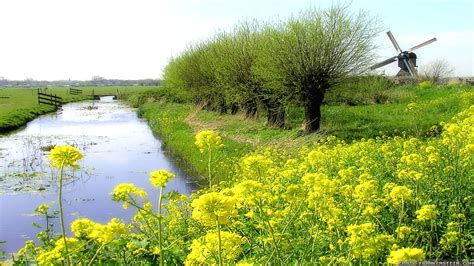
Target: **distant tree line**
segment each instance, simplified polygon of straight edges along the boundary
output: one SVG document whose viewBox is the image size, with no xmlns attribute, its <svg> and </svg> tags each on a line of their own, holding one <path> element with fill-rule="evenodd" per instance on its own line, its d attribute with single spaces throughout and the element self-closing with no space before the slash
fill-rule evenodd
<svg viewBox="0 0 474 266">
<path fill-rule="evenodd" d="M 207 40 L 190 45 L 186 50 L 172 59 L 164 70 L 164 85 L 172 89 L 185 90 L 192 94 L 194 102 L 206 109 L 226 113 L 242 113 L 251 118 L 260 114 L 266 114 L 268 126 L 284 127 L 287 109 L 291 104 L 304 107 L 306 132 L 313 132 L 319 129 L 321 116 L 320 108 L 323 102 L 326 91 L 350 77 L 362 74 L 373 61 L 375 49 L 374 38 L 380 31 L 378 21 L 364 12 L 353 14 L 349 12 L 347 6 L 336 5 L 325 10 L 312 8 L 288 19 L 268 22 L 247 21 L 239 23 L 230 32 L 220 32 Z"/>
<path fill-rule="evenodd" d="M 46 81 L 40 81 L 32 79 L 18 80 L 10 80 L 0 77 L 0 87 L 36 87 L 73 86 L 157 86 L 161 85 L 161 80 L 153 79 L 131 80 L 109 79 L 101 78 L 96 76 L 89 80 L 85 81 L 79 80 L 68 80 Z"/>
</svg>

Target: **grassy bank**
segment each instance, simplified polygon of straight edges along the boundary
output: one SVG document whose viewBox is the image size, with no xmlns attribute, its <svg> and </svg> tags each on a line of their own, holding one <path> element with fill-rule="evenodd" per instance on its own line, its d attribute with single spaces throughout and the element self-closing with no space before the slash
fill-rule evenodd
<svg viewBox="0 0 474 266">
<path fill-rule="evenodd" d="M 56 108 L 52 106 L 37 103 L 37 88 L 0 88 L 0 134 L 16 129 L 24 125 L 38 116 L 56 110 Z M 131 93 L 138 93 L 150 89 L 150 87 L 101 87 L 97 88 L 87 87 L 79 87 L 83 91 L 83 95 L 69 95 L 69 88 L 63 88 L 48 88 L 46 93 L 53 94 L 63 98 L 64 103 L 89 99 L 88 95 L 91 95 L 93 90 L 95 94 L 111 94 L 123 96 L 126 96 Z"/>
<path fill-rule="evenodd" d="M 171 151 L 189 167 L 202 176 L 206 175 L 207 160 L 194 145 L 194 135 L 201 130 L 212 129 L 218 131 L 222 136 L 225 147 L 217 154 L 217 164 L 214 169 L 216 176 L 223 180 L 233 175 L 232 171 L 235 167 L 236 161 L 245 154 L 262 146 L 277 146 L 289 151 L 295 150 L 303 146 L 331 135 L 343 140 L 348 141 L 386 136 L 414 136 L 423 138 L 438 134 L 439 123 L 448 121 L 455 115 L 474 103 L 474 96 L 471 87 L 443 87 L 424 89 L 413 87 L 399 87 L 393 92 L 397 97 L 389 97 L 392 102 L 381 104 L 371 104 L 351 106 L 345 104 L 335 105 L 327 105 L 322 108 L 323 117 L 321 133 L 307 135 L 303 134 L 302 128 L 303 118 L 301 109 L 295 108 L 290 109 L 287 117 L 289 128 L 285 129 L 266 127 L 264 118 L 248 119 L 241 115 L 223 114 L 202 110 L 188 103 L 168 103 L 158 96 L 163 96 L 162 92 L 148 93 L 142 97 L 141 102 L 136 102 L 136 95 L 134 105 L 140 105 L 140 114 L 149 121 L 153 131 L 158 134 Z"/>
<path fill-rule="evenodd" d="M 192 174 L 206 178 L 207 168 L 206 156 L 201 154 L 194 144 L 195 140 L 194 136 L 199 128 L 192 124 L 196 121 L 193 117 L 199 112 L 191 104 L 163 103 L 147 103 L 140 107 L 139 112 L 142 117 L 146 118 L 154 133 L 158 134 L 163 142 L 168 148 L 168 150 L 180 160 L 185 168 L 192 172 Z M 225 146 L 215 157 L 214 175 L 221 180 L 225 180 L 233 174 L 233 165 L 236 164 L 237 160 L 252 149 L 252 145 L 242 141 L 236 141 L 229 137 L 222 139 Z"/>
</svg>

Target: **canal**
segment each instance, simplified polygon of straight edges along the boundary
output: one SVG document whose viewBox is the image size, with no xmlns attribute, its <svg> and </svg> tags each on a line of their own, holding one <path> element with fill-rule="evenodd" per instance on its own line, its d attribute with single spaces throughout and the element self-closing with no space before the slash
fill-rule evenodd
<svg viewBox="0 0 474 266">
<path fill-rule="evenodd" d="M 0 250 L 4 250 L 7 254 L 18 251 L 26 240 L 35 239 L 40 229 L 31 225 L 35 223 L 43 226 L 44 222 L 43 217 L 34 215 L 34 208 L 43 203 L 50 204 L 53 210 L 57 210 L 57 180 L 53 177 L 56 171 L 50 168 L 47 157 L 52 146 L 65 144 L 76 146 L 86 156 L 79 162 L 80 168 L 67 177 L 64 189 L 64 203 L 66 223 L 68 224 L 77 218 L 86 217 L 94 221 L 104 223 L 114 217 L 118 217 L 128 222 L 134 213 L 132 209 L 124 210 L 120 204 L 111 200 L 110 194 L 115 186 L 121 183 L 132 183 L 146 190 L 151 198 L 157 198 L 157 193 L 149 182 L 148 171 L 165 169 L 177 175 L 169 183 L 165 191 L 173 190 L 188 195 L 196 188 L 191 178 L 184 173 L 163 150 L 160 140 L 155 137 L 146 122 L 138 117 L 134 109 L 119 101 L 104 97 L 100 101 L 88 101 L 66 104 L 58 112 L 42 116 L 28 123 L 24 128 L 6 136 L 0 136 L 0 241 L 7 241 L 0 245 Z M 59 219 L 53 219 L 56 232 L 60 231 Z"/>
</svg>

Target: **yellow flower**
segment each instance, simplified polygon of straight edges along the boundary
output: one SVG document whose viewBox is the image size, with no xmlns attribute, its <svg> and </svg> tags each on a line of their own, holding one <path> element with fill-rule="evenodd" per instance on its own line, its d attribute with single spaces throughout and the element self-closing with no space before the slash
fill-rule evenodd
<svg viewBox="0 0 474 266">
<path fill-rule="evenodd" d="M 53 250 L 41 253 L 37 258 L 37 261 L 39 265 L 60 265 L 61 263 L 64 259 L 62 255 L 58 250 L 54 249 Z"/>
<path fill-rule="evenodd" d="M 233 187 L 233 191 L 235 195 L 235 198 L 241 203 L 247 205 L 255 205 L 256 201 L 256 197 L 264 192 L 264 187 L 262 183 L 256 181 L 250 180 L 244 180 L 238 184 Z"/>
<path fill-rule="evenodd" d="M 416 248 L 402 248 L 397 250 L 391 251 L 389 256 L 387 260 L 388 263 L 393 264 L 398 264 L 404 262 L 415 262 L 420 261 L 424 259 L 424 252 L 422 249 Z"/>
<path fill-rule="evenodd" d="M 63 251 L 65 251 L 64 239 L 58 239 L 55 243 L 53 250 L 47 251 L 42 253 L 37 256 L 37 261 L 39 265 L 61 265 L 64 260 L 65 256 L 63 255 Z M 69 254 L 70 254 L 82 251 L 84 249 L 84 245 L 76 238 L 65 238 L 68 245 Z"/>
<path fill-rule="evenodd" d="M 152 249 L 152 254 L 157 255 L 159 255 L 161 252 L 161 250 L 159 246 L 154 246 Z"/>
<path fill-rule="evenodd" d="M 356 186 L 354 190 L 354 197 L 357 202 L 361 204 L 370 202 L 371 201 L 376 198 L 377 189 L 376 182 L 375 180 L 370 180 L 362 183 Z"/>
<path fill-rule="evenodd" d="M 129 195 L 131 196 L 132 194 L 137 196 L 140 197 L 145 197 L 147 194 L 144 190 L 139 188 L 135 187 L 135 185 L 130 183 L 123 183 L 116 186 L 112 194 L 113 198 L 113 200 L 118 201 L 125 201 L 128 199 Z"/>
<path fill-rule="evenodd" d="M 351 253 L 356 257 L 368 258 L 376 254 L 381 252 L 381 250 L 385 248 L 393 242 L 393 237 L 388 235 L 380 234 L 376 234 L 376 225 L 372 223 L 365 223 L 358 225 L 351 225 L 347 227 L 347 231 L 349 235 L 348 242 L 351 247 Z"/>
<path fill-rule="evenodd" d="M 397 228 L 396 231 L 397 234 L 400 239 L 406 239 L 412 232 L 413 231 L 411 227 L 407 226 L 401 226 Z"/>
<path fill-rule="evenodd" d="M 396 186 L 391 189 L 389 196 L 391 200 L 395 205 L 399 205 L 403 203 L 401 202 L 406 202 L 412 196 L 413 192 L 412 190 L 405 186 Z"/>
<path fill-rule="evenodd" d="M 83 158 L 83 156 L 77 148 L 71 146 L 65 145 L 63 146 L 55 146 L 50 152 L 49 159 L 52 166 L 56 168 L 67 167 L 78 168 L 77 161 Z"/>
<path fill-rule="evenodd" d="M 265 175 L 269 167 L 272 163 L 272 161 L 266 157 L 262 155 L 258 154 L 251 154 L 242 158 L 240 164 L 240 170 L 242 171 L 242 175 L 252 178 L 256 177 L 260 178 Z"/>
<path fill-rule="evenodd" d="M 168 181 L 174 177 L 175 177 L 175 175 L 163 169 L 164 170 L 159 170 L 150 172 L 150 180 L 151 184 L 155 187 L 166 187 Z"/>
<path fill-rule="evenodd" d="M 211 192 L 201 196 L 193 201 L 191 205 L 194 208 L 192 214 L 192 218 L 198 221 L 202 224 L 206 226 L 216 226 L 218 221 L 221 225 L 230 223 L 230 218 L 234 217 L 237 213 L 235 207 L 236 202 L 234 198 L 229 196 L 221 195 L 223 194 L 215 192 Z"/>
<path fill-rule="evenodd" d="M 202 153 L 206 151 L 212 150 L 220 148 L 224 146 L 222 143 L 221 137 L 214 131 L 212 130 L 204 130 L 195 135 L 195 144 L 199 149 Z"/>
<path fill-rule="evenodd" d="M 42 204 L 38 206 L 35 210 L 35 212 L 36 212 L 46 215 L 48 211 L 48 209 L 51 207 L 47 204 Z"/>
<path fill-rule="evenodd" d="M 418 221 L 428 221 L 436 218 L 437 213 L 436 206 L 437 205 L 431 204 L 429 205 L 423 205 L 420 209 L 416 211 L 417 218 L 415 219 Z"/>
<path fill-rule="evenodd" d="M 82 237 L 87 236 L 92 233 L 93 230 L 96 223 L 86 218 L 80 218 L 82 219 L 77 219 L 73 222 L 71 224 L 71 230 L 77 238 L 78 237 Z"/>
<path fill-rule="evenodd" d="M 216 254 L 218 254 L 219 243 L 218 242 L 218 232 L 211 232 L 213 233 L 208 233 L 203 237 L 193 240 L 191 247 L 191 251 L 186 258 L 185 265 L 200 265 L 204 264 L 209 265 L 213 265 L 218 263 Z M 224 262 L 234 262 L 235 258 L 239 256 L 241 252 L 241 246 L 244 242 L 241 236 L 230 232 L 223 231 L 220 232 L 221 238 L 221 246 L 222 258 Z"/>
<path fill-rule="evenodd" d="M 94 229 L 90 232 L 89 237 L 95 239 L 100 243 L 102 244 L 106 244 L 111 242 L 122 235 L 127 234 L 127 230 L 126 225 L 116 218 L 112 218 L 110 222 L 105 225 L 99 224 L 98 223 L 94 224 Z"/>
</svg>

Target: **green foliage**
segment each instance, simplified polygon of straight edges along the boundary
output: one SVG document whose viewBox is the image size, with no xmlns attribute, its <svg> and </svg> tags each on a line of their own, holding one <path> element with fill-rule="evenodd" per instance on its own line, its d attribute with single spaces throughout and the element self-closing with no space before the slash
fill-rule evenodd
<svg viewBox="0 0 474 266">
<path fill-rule="evenodd" d="M 137 93 L 133 93 L 127 96 L 125 100 L 133 107 L 138 107 L 146 103 L 152 103 L 157 101 L 160 102 L 166 102 L 183 103 L 190 102 L 191 98 L 187 91 L 181 90 L 172 90 L 161 87 L 156 88 Z"/>
<path fill-rule="evenodd" d="M 419 87 L 424 89 L 428 89 L 434 86 L 433 85 L 430 81 L 425 81 L 418 83 L 418 85 Z"/>
<path fill-rule="evenodd" d="M 294 104 L 305 106 L 306 118 L 311 125 L 315 120 L 319 124 L 320 114 L 312 118 L 313 113 L 318 111 L 325 93 L 329 88 L 344 81 L 350 75 L 354 76 L 366 71 L 367 67 L 373 58 L 372 54 L 374 50 L 373 38 L 378 32 L 377 22 L 363 11 L 355 15 L 351 14 L 346 6 L 333 6 L 325 10 L 311 8 L 285 21 L 273 21 L 265 23 L 251 22 L 240 22 L 231 32 L 222 32 L 205 41 L 192 45 L 177 57 L 173 58 L 164 70 L 164 85 L 168 88 L 189 91 L 195 103 L 206 109 L 226 113 L 230 108 L 232 114 L 242 111 L 249 117 L 255 117 L 258 110 L 263 110 L 267 115 L 267 124 L 276 127 L 283 127 L 286 119 L 286 108 Z M 381 102 L 385 101 L 384 95 L 379 95 L 376 100 Z"/>
<path fill-rule="evenodd" d="M 358 105 L 381 104 L 394 103 L 399 101 L 401 97 L 406 97 L 406 95 L 409 91 L 395 85 L 393 81 L 387 77 L 381 76 L 358 76 L 356 77 L 352 77 L 342 84 L 336 86 L 327 92 L 325 98 L 324 103 L 327 105 L 337 105 L 344 104 L 353 106 Z"/>
</svg>

